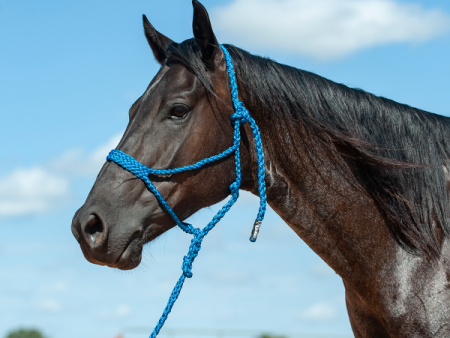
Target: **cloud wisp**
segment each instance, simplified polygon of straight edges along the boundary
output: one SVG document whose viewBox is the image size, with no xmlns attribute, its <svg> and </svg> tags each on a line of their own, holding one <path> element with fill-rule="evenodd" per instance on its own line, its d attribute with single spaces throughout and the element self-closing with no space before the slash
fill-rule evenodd
<svg viewBox="0 0 450 338">
<path fill-rule="evenodd" d="M 106 156 L 110 150 L 115 148 L 120 139 L 121 135 L 115 135 L 107 142 L 96 149 L 91 153 L 87 154 L 80 150 L 70 150 L 65 153 L 59 158 L 46 165 L 42 165 L 30 168 L 18 168 L 4 177 L 0 178 L 0 217 L 13 217 L 39 213 L 59 208 L 64 205 L 70 195 L 70 178 L 76 176 L 86 176 L 91 177 L 97 174 L 106 160 Z"/>
<path fill-rule="evenodd" d="M 63 177 L 54 174 L 43 167 L 35 167 L 28 169 L 17 169 L 5 177 L 0 180 L 0 216 L 15 216 L 40 212 L 48 210 L 56 205 L 60 205 L 69 192 L 69 181 Z"/>
<path fill-rule="evenodd" d="M 40 310 L 52 312 L 57 312 L 62 310 L 62 306 L 60 302 L 54 299 L 47 299 L 40 301 L 37 305 L 37 309 Z"/>
<path fill-rule="evenodd" d="M 117 319 L 127 317 L 131 312 L 131 308 L 127 305 L 121 305 L 112 310 L 108 310 L 102 311 L 97 314 L 98 319 Z"/>
<path fill-rule="evenodd" d="M 67 175 L 86 176 L 90 176 L 98 174 L 102 166 L 106 162 L 106 157 L 110 151 L 116 147 L 122 136 L 122 134 L 116 134 L 107 142 L 96 149 L 91 153 L 87 154 L 80 149 L 72 149 L 67 151 L 60 157 L 51 162 L 50 167 L 57 172 L 59 172 Z"/>
<path fill-rule="evenodd" d="M 450 15 L 435 9 L 431 10 L 414 3 L 403 3 L 392 0 L 236 0 L 232 3 L 216 8 L 212 13 L 213 23 L 221 42 L 229 42 L 244 47 L 253 47 L 259 50 L 277 50 L 297 55 L 302 55 L 321 60 L 339 59 L 363 49 L 394 43 L 416 43 L 429 40 L 450 30 Z"/>
<path fill-rule="evenodd" d="M 320 302 L 312 305 L 300 314 L 300 318 L 308 320 L 322 321 L 329 320 L 334 318 L 338 315 L 337 311 L 334 306 L 328 303 L 324 302 Z"/>
</svg>

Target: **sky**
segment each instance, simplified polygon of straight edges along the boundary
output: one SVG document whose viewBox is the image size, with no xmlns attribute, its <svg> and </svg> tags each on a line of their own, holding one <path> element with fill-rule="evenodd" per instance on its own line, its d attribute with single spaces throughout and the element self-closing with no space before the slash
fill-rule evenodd
<svg viewBox="0 0 450 338">
<path fill-rule="evenodd" d="M 91 264 L 85 260 L 70 230 L 72 216 L 83 203 L 108 152 L 118 143 L 127 123 L 129 106 L 141 95 L 158 69 L 143 34 L 141 15 L 145 14 L 156 28 L 176 42 L 192 37 L 192 6 L 189 0 L 139 0 L 55 1 L 0 0 L 0 147 L 2 154 L 0 164 L 0 338 L 18 327 L 37 327 L 50 338 L 114 338 L 121 333 L 127 338 L 148 336 L 158 319 L 181 272 L 180 267 L 191 238 L 175 228 L 146 246 L 142 264 L 135 270 L 125 272 Z M 316 73 L 329 79 L 441 115 L 450 116 L 450 2 L 442 0 L 223 0 L 204 0 L 219 42 L 232 44 L 283 63 Z M 270 209 L 256 244 L 250 244 L 248 238 L 258 207 L 258 198 L 244 193 L 240 201 L 206 238 L 193 269 L 194 277 L 187 282 L 166 324 L 167 328 L 230 329 L 257 332 L 323 334 L 328 337 L 352 337 L 345 305 L 345 293 L 341 279 Z M 197 226 L 206 225 L 219 206 L 213 206 L 194 215 L 190 220 Z"/>
</svg>

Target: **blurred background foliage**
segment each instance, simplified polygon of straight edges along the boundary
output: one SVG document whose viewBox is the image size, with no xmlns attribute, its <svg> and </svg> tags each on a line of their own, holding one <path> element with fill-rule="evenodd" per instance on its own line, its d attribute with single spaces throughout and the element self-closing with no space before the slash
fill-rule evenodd
<svg viewBox="0 0 450 338">
<path fill-rule="evenodd" d="M 12 331 L 5 337 L 8 338 L 46 338 L 41 332 L 35 329 L 19 329 L 17 330 Z"/>
</svg>

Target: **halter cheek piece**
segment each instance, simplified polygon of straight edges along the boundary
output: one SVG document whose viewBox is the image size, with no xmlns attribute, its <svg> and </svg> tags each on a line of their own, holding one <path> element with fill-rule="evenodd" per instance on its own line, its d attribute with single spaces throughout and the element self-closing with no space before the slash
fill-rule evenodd
<svg viewBox="0 0 450 338">
<path fill-rule="evenodd" d="M 148 168 L 132 157 L 116 149 L 111 151 L 106 160 L 112 161 L 129 171 L 146 183 L 147 186 L 162 206 L 182 230 L 194 236 L 191 242 L 188 253 L 183 259 L 182 269 L 183 273 L 173 289 L 167 305 L 158 323 L 149 338 L 156 338 L 179 295 L 185 279 L 192 277 L 192 264 L 197 256 L 204 238 L 229 210 L 238 199 L 241 180 L 240 145 L 241 140 L 240 125 L 247 123 L 251 126 L 255 144 L 258 166 L 258 179 L 260 203 L 259 211 L 251 234 L 250 241 L 255 243 L 266 209 L 266 198 L 264 156 L 259 129 L 247 110 L 239 99 L 234 69 L 230 54 L 225 47 L 220 45 L 225 57 L 230 84 L 232 99 L 235 111 L 231 116 L 231 121 L 234 126 L 234 141 L 232 146 L 220 154 L 204 159 L 194 164 L 178 168 L 161 170 Z M 235 153 L 236 179 L 229 187 L 231 198 L 213 218 L 204 229 L 195 228 L 190 224 L 180 221 L 174 212 L 149 179 L 149 174 L 160 175 L 170 175 L 199 168 L 209 163 L 225 158 L 233 152 Z"/>
</svg>

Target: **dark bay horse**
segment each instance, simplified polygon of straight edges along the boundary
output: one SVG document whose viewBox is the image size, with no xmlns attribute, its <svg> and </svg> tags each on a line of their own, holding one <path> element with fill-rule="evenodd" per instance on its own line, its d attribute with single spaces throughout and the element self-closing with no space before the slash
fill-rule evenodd
<svg viewBox="0 0 450 338">
<path fill-rule="evenodd" d="M 346 291 L 346 301 L 351 324 L 356 337 L 450 337 L 450 269 L 448 192 L 450 188 L 450 119 L 423 111 L 332 82 L 317 75 L 277 63 L 269 59 L 256 56 L 231 45 L 225 45 L 234 61 L 240 97 L 259 127 L 264 147 L 267 199 L 270 205 L 303 240 L 342 277 Z M 195 37 L 178 44 L 157 31 L 144 16 L 144 31 L 153 53 L 161 68 L 144 93 L 130 108 L 128 126 L 117 148 L 151 168 L 161 169 L 181 167 L 222 152 L 233 143 L 233 127 L 230 122 L 233 109 L 223 53 L 213 32 L 207 12 L 199 2 L 193 1 L 194 10 L 193 31 Z M 94 263 L 126 270 L 135 268 L 141 261 L 142 247 L 176 224 L 140 180 L 113 162 L 107 162 L 103 167 L 85 203 L 73 218 L 72 230 L 87 260 Z M 185 219 L 197 211 L 225 199 L 230 194 L 229 185 L 234 179 L 234 158 L 230 156 L 203 168 L 166 177 L 153 176 L 149 177 L 181 220 Z M 241 130 L 242 188 L 257 195 L 257 165 L 251 129 L 246 125 Z"/>
</svg>

